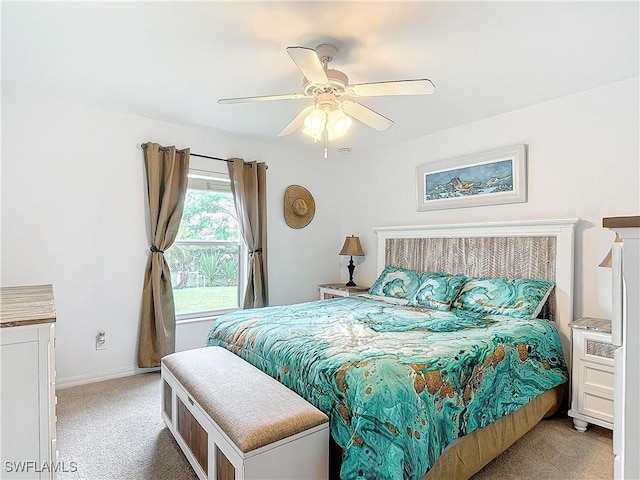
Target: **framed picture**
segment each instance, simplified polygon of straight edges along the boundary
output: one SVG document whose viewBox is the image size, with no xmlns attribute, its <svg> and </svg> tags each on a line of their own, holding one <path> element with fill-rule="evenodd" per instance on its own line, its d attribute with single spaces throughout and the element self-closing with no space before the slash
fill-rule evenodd
<svg viewBox="0 0 640 480">
<path fill-rule="evenodd" d="M 521 144 L 467 156 L 421 165 L 416 168 L 416 182 L 417 210 L 421 211 L 523 202 L 527 199 L 526 185 L 527 145 Z"/>
</svg>

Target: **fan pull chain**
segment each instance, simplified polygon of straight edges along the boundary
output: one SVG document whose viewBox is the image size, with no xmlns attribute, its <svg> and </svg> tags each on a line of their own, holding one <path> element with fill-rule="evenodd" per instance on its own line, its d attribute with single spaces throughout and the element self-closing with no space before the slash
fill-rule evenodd
<svg viewBox="0 0 640 480">
<path fill-rule="evenodd" d="M 325 129 L 323 133 L 324 145 L 324 159 L 328 159 L 328 133 L 326 129 Z"/>
</svg>

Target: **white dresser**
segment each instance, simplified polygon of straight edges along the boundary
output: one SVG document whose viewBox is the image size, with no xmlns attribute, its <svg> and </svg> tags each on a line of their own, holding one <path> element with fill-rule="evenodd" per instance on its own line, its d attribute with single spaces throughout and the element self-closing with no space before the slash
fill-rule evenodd
<svg viewBox="0 0 640 480">
<path fill-rule="evenodd" d="M 619 480 L 640 480 L 640 374 L 637 369 L 640 364 L 640 216 L 603 218 L 603 227 L 611 229 L 619 235 L 620 242 L 615 242 L 612 247 L 612 342 L 616 347 L 614 358 L 614 432 L 613 436 L 614 464 L 614 479 Z"/>
<path fill-rule="evenodd" d="M 56 459 L 54 338 L 54 327 L 56 319 L 52 285 L 38 286 L 0 287 L 0 351 L 1 387 L 0 391 L 1 439 L 1 479 L 55 479 Z"/>
</svg>

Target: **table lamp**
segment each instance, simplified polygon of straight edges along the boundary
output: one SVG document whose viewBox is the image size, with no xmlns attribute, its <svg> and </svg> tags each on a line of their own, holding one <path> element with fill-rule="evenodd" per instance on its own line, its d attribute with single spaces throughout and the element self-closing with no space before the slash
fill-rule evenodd
<svg viewBox="0 0 640 480">
<path fill-rule="evenodd" d="M 347 236 L 341 251 L 340 251 L 339 255 L 346 255 L 350 256 L 349 266 L 347 266 L 349 273 L 349 281 L 345 286 L 357 286 L 353 280 L 353 275 L 355 268 L 353 261 L 353 256 L 365 256 L 361 246 L 359 237 L 351 236 Z"/>
<path fill-rule="evenodd" d="M 603 260 L 599 265 L 600 267 L 611 268 L 612 268 L 612 250 L 611 248 Z M 617 232 L 616 235 L 614 242 L 616 243 L 620 243 L 623 241 Z"/>
</svg>

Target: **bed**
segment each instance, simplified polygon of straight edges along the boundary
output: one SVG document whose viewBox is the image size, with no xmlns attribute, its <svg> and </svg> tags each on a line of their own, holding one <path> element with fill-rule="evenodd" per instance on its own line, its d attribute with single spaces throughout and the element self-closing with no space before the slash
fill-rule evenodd
<svg viewBox="0 0 640 480">
<path fill-rule="evenodd" d="M 221 345 L 271 375 L 329 415 L 334 449 L 333 467 L 340 478 L 468 478 L 561 404 L 568 376 L 569 326 L 572 317 L 573 235 L 576 219 L 563 220 L 412 227 L 387 227 L 375 229 L 378 239 L 378 278 L 368 295 L 241 311 L 221 316 L 213 325 L 206 345 Z M 473 300 L 489 285 L 503 285 L 517 300 L 498 305 L 499 310 L 485 310 L 486 305 Z"/>
</svg>

